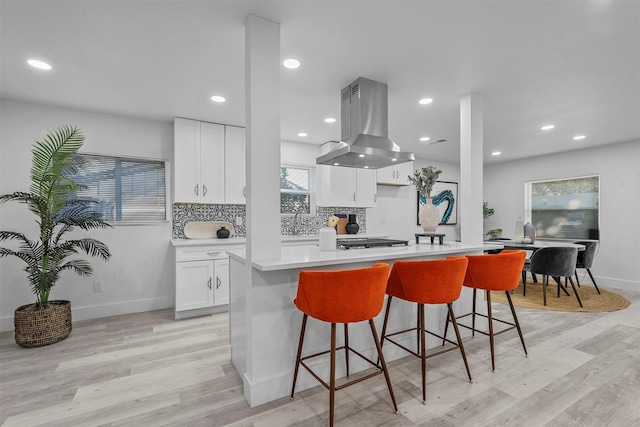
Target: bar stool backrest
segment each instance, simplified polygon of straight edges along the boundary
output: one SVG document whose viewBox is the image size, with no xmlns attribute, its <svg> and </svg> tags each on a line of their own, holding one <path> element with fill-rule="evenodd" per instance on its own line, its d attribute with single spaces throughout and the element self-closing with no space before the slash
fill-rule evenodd
<svg viewBox="0 0 640 427">
<path fill-rule="evenodd" d="M 578 249 L 571 247 L 547 247 L 536 250 L 531 256 L 530 261 L 530 273 L 546 275 L 554 277 L 571 277 L 575 272 L 577 259 Z"/>
<path fill-rule="evenodd" d="M 463 257 L 449 257 L 443 260 L 403 261 L 399 260 L 394 263 L 387 286 L 387 294 L 408 301 L 426 304 L 444 304 L 453 302 L 459 298 L 467 266 L 467 260 Z"/>
<path fill-rule="evenodd" d="M 300 270 L 297 294 L 294 303 L 301 311 L 314 318 L 331 323 L 344 323 L 357 322 L 372 319 L 380 313 L 384 300 L 385 290 L 390 268 L 387 263 L 376 263 L 373 267 L 347 270 Z"/>
<path fill-rule="evenodd" d="M 487 290 L 506 291 L 514 289 L 518 286 L 526 257 L 526 252 L 521 250 L 505 250 L 498 254 L 478 255 L 466 255 L 469 262 L 466 276 L 464 280 L 464 285 L 473 288 Z"/>
</svg>

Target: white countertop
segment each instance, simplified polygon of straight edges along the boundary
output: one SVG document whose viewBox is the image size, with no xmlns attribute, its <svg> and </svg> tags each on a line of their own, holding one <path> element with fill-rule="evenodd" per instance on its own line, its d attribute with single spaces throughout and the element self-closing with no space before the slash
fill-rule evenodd
<svg viewBox="0 0 640 427">
<path fill-rule="evenodd" d="M 454 255 L 460 253 L 468 253 L 472 251 L 483 251 L 485 244 L 466 244 L 458 242 L 444 242 L 444 245 L 425 243 L 415 244 L 411 243 L 407 246 L 401 246 L 370 248 L 354 248 L 346 250 L 340 249 L 325 252 L 320 250 L 318 245 L 310 245 L 290 247 L 281 247 L 281 257 L 277 259 L 253 260 L 252 264 L 254 268 L 263 271 L 270 271 L 344 264 L 359 262 L 378 261 L 404 259 L 432 256 Z M 229 257 L 242 262 L 246 261 L 245 249 L 228 250 Z"/>
<path fill-rule="evenodd" d="M 201 246 L 220 245 L 225 246 L 234 245 L 242 245 L 246 244 L 246 237 L 229 237 L 231 238 L 219 239 L 172 239 L 171 243 L 174 247 L 189 246 Z M 316 234 L 314 235 L 284 236 L 280 237 L 282 242 L 311 242 L 318 242 L 320 237 Z M 388 235 L 375 234 L 338 234 L 336 239 L 355 238 L 384 238 Z"/>
</svg>

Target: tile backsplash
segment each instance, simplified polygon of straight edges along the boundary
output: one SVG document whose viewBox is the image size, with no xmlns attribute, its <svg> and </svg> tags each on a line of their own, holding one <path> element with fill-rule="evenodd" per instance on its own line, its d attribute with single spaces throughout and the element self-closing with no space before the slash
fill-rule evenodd
<svg viewBox="0 0 640 427">
<path fill-rule="evenodd" d="M 184 232 L 184 226 L 188 223 L 194 221 L 226 221 L 234 224 L 235 236 L 240 237 L 246 237 L 246 205 L 174 203 L 172 211 L 172 239 L 185 239 Z M 336 207 L 325 207 L 317 206 L 315 215 L 301 215 L 300 235 L 317 235 L 320 228 L 325 227 L 330 216 L 336 213 L 357 215 L 357 222 L 360 226 L 359 233 L 366 233 L 366 208 Z M 281 235 L 290 236 L 294 234 L 294 215 L 281 215 Z M 242 217 L 242 225 L 236 225 L 236 217 Z"/>
</svg>

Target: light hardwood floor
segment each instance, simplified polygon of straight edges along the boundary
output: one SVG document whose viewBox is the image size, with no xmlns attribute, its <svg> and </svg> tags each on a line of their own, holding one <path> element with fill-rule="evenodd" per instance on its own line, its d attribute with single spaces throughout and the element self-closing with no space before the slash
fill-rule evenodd
<svg viewBox="0 0 640 427">
<path fill-rule="evenodd" d="M 244 426 L 322 426 L 328 423 L 328 392 L 320 386 L 298 393 L 293 401 L 286 398 L 255 408 L 248 407 L 242 393 L 242 382 L 231 363 L 228 333 L 228 316 L 224 314 L 174 321 L 171 309 L 74 323 L 74 331 L 65 341 L 38 349 L 22 349 L 13 342 L 13 333 L 0 333 L 0 422 L 1 426 Z M 481 335 L 464 340 L 474 381 L 469 383 L 458 352 L 450 352 L 427 360 L 427 404 L 420 404 L 420 361 L 410 356 L 391 363 L 391 376 L 400 411 L 393 413 L 383 377 L 379 376 L 336 393 L 336 425 L 349 426 L 640 426 L 640 292 L 618 291 L 633 302 L 627 310 L 609 313 L 566 313 L 517 308 L 530 356 L 525 358 L 515 330 L 497 337 L 497 369 L 491 373 L 488 338 Z M 494 304 L 496 312 L 506 316 L 505 305 Z"/>
</svg>

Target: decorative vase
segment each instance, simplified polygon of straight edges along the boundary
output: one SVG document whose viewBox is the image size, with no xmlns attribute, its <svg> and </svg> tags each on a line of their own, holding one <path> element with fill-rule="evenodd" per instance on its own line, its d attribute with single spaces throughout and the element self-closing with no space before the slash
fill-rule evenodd
<svg viewBox="0 0 640 427">
<path fill-rule="evenodd" d="M 356 234 L 359 230 L 359 224 L 357 224 L 356 219 L 357 218 L 356 214 L 348 214 L 349 222 L 345 225 L 345 229 L 348 235 L 349 234 Z"/>
<path fill-rule="evenodd" d="M 514 238 L 515 243 L 522 243 L 524 238 L 524 229 L 523 222 L 521 217 L 518 217 L 518 218 L 516 222 Z"/>
<path fill-rule="evenodd" d="M 426 204 L 420 207 L 419 216 L 420 224 L 423 229 L 425 233 L 435 233 L 436 230 L 440 222 L 440 212 L 437 206 L 433 205 L 432 198 L 426 198 Z"/>
<path fill-rule="evenodd" d="M 222 239 L 223 238 L 228 238 L 230 235 L 230 230 L 226 229 L 223 225 L 221 228 L 217 230 L 216 234 L 218 238 Z"/>
<path fill-rule="evenodd" d="M 531 241 L 531 243 L 535 242 L 536 232 L 536 230 L 534 226 L 530 223 L 526 223 L 524 226 L 524 236 L 529 238 Z"/>
<path fill-rule="evenodd" d="M 72 329 L 71 306 L 70 301 L 60 300 L 51 300 L 46 305 L 38 306 L 35 304 L 30 304 L 22 306 L 16 309 L 14 313 L 15 340 L 18 345 L 29 348 L 44 346 L 59 342 L 67 337 L 71 333 Z"/>
</svg>

